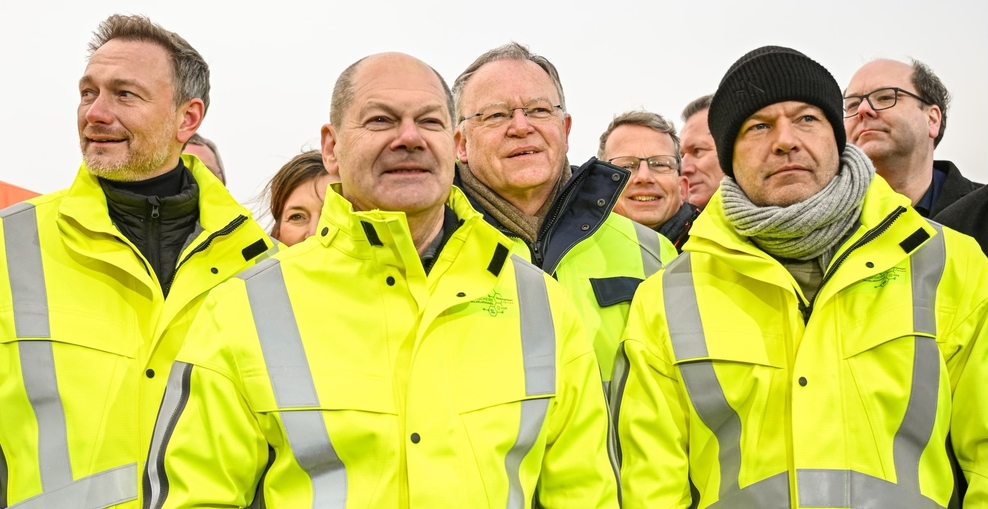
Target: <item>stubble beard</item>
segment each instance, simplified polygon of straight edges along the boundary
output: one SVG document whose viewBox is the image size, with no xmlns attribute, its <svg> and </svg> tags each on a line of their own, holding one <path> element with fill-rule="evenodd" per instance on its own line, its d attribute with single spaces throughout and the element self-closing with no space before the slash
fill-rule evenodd
<svg viewBox="0 0 988 509">
<path fill-rule="evenodd" d="M 171 137 L 166 130 L 159 130 L 153 138 L 148 139 L 143 143 L 135 144 L 132 137 L 126 141 L 126 153 L 123 160 L 115 161 L 106 160 L 106 152 L 102 149 L 95 149 L 91 155 L 87 150 L 85 138 L 80 143 L 85 163 L 91 174 L 111 181 L 128 182 L 134 182 L 148 179 L 165 164 L 170 155 L 169 144 Z"/>
</svg>

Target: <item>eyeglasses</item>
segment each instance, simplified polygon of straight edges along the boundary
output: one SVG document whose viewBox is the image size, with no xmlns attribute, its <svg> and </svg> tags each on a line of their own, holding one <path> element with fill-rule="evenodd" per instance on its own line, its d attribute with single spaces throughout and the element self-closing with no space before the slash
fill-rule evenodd
<svg viewBox="0 0 988 509">
<path fill-rule="evenodd" d="M 553 105 L 547 101 L 535 101 L 523 107 L 510 108 L 505 105 L 492 106 L 472 115 L 460 118 L 460 122 L 473 119 L 476 119 L 482 126 L 492 128 L 498 127 L 504 124 L 514 116 L 514 112 L 520 110 L 530 123 L 536 123 L 543 122 L 552 118 L 555 114 L 556 110 L 562 110 L 562 105 Z"/>
<path fill-rule="evenodd" d="M 876 90 L 865 95 L 851 96 L 844 97 L 844 118 L 850 118 L 856 116 L 863 99 L 866 100 L 874 111 L 878 111 L 888 109 L 894 107 L 897 103 L 898 94 L 901 93 L 914 98 L 927 105 L 933 104 L 918 95 L 903 89 L 896 87 L 889 87 Z"/>
<path fill-rule="evenodd" d="M 655 175 L 659 175 L 678 174 L 680 165 L 678 157 L 666 155 L 657 155 L 646 158 L 640 158 L 632 156 L 625 156 L 613 158 L 607 161 L 610 163 L 621 168 L 631 171 L 633 173 L 639 168 L 642 161 L 646 161 L 648 169 Z"/>
</svg>

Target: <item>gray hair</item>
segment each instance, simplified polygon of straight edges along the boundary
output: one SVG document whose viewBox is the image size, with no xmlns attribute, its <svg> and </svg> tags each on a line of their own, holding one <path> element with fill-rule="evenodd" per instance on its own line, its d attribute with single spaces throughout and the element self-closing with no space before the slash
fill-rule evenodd
<svg viewBox="0 0 988 509">
<path fill-rule="evenodd" d="M 340 127 L 346 112 L 354 98 L 354 79 L 359 65 L 369 57 L 364 57 L 350 65 L 341 73 L 336 82 L 332 93 L 330 117 L 330 123 L 335 126 Z M 453 94 L 441 74 L 433 68 L 429 66 L 439 81 L 446 97 L 446 103 L 450 117 L 451 125 L 455 125 Z"/>
<path fill-rule="evenodd" d="M 114 14 L 101 22 L 88 46 L 90 58 L 101 47 L 110 40 L 117 39 L 152 43 L 162 47 L 169 54 L 172 65 L 172 75 L 174 91 L 174 100 L 176 107 L 194 98 L 203 100 L 204 112 L 209 107 L 209 68 L 202 56 L 184 38 L 173 32 L 166 30 L 145 16 Z"/>
<path fill-rule="evenodd" d="M 941 114 L 941 119 L 938 133 L 934 140 L 934 148 L 938 145 L 944 136 L 947 120 L 947 112 L 951 97 L 943 82 L 937 77 L 929 66 L 917 60 L 911 59 L 913 71 L 911 79 L 913 85 L 924 100 L 939 107 Z"/>
<path fill-rule="evenodd" d="M 527 60 L 535 63 L 549 75 L 554 84 L 560 99 L 560 105 L 563 111 L 566 112 L 566 104 L 563 89 L 558 72 L 553 64 L 546 58 L 533 53 L 526 47 L 516 42 L 510 43 L 493 49 L 483 54 L 467 67 L 454 81 L 452 92 L 456 109 L 456 118 L 462 120 L 463 114 L 461 110 L 462 106 L 462 94 L 468 80 L 479 68 L 488 63 L 500 60 Z"/>
<path fill-rule="evenodd" d="M 599 144 L 597 158 L 604 159 L 606 141 L 614 130 L 618 127 L 624 125 L 634 125 L 646 127 L 654 130 L 660 133 L 668 134 L 672 140 L 674 145 L 674 154 L 670 154 L 676 157 L 677 163 L 681 163 L 680 158 L 680 139 L 677 134 L 674 124 L 657 113 L 638 110 L 623 113 L 614 117 L 603 134 L 599 137 Z"/>
<path fill-rule="evenodd" d="M 682 113 L 682 120 L 685 122 L 693 116 L 705 110 L 709 109 L 713 98 L 713 94 L 709 94 L 700 97 L 690 102 L 684 109 Z"/>
</svg>

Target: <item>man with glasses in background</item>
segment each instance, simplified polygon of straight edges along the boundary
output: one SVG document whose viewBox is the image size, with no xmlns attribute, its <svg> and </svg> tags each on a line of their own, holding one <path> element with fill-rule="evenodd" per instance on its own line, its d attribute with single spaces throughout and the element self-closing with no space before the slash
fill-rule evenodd
<svg viewBox="0 0 988 509">
<path fill-rule="evenodd" d="M 689 180 L 681 174 L 680 142 L 673 124 L 658 114 L 644 111 L 630 111 L 615 117 L 601 136 L 598 151 L 598 158 L 630 171 L 631 178 L 615 206 L 614 211 L 655 230 L 667 238 L 681 251 L 693 223 L 701 210 L 687 201 L 689 197 Z"/>
<path fill-rule="evenodd" d="M 925 217 L 932 217 L 958 199 L 980 187 L 962 176 L 956 166 L 950 161 L 933 161 L 934 150 L 944 136 L 950 95 L 941 81 L 927 65 L 915 60 L 910 65 L 899 61 L 880 59 L 866 64 L 855 73 L 844 93 L 844 122 L 849 141 L 862 149 L 874 163 L 878 174 L 885 178 L 894 190 L 910 198 L 913 206 Z"/>
<path fill-rule="evenodd" d="M 611 212 L 629 178 L 628 172 L 592 158 L 580 167 L 570 167 L 566 155 L 571 124 L 559 76 L 552 63 L 515 42 L 481 54 L 454 82 L 453 91 L 458 124 L 455 135 L 458 169 L 454 183 L 463 190 L 485 219 L 514 240 L 514 251 L 555 277 L 568 291 L 591 332 L 605 387 L 609 379 L 618 342 L 626 322 L 631 300 L 639 283 L 677 255 L 670 241 L 648 228 Z"/>
</svg>

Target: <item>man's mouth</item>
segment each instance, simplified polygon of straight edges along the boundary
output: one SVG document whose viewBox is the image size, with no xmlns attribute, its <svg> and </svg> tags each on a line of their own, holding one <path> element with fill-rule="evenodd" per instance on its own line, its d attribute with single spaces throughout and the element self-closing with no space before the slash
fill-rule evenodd
<svg viewBox="0 0 988 509">
<path fill-rule="evenodd" d="M 530 155 L 538 153 L 539 151 L 533 148 L 524 148 L 526 149 L 517 150 L 510 153 L 508 157 L 511 158 L 522 156 Z"/>
</svg>

